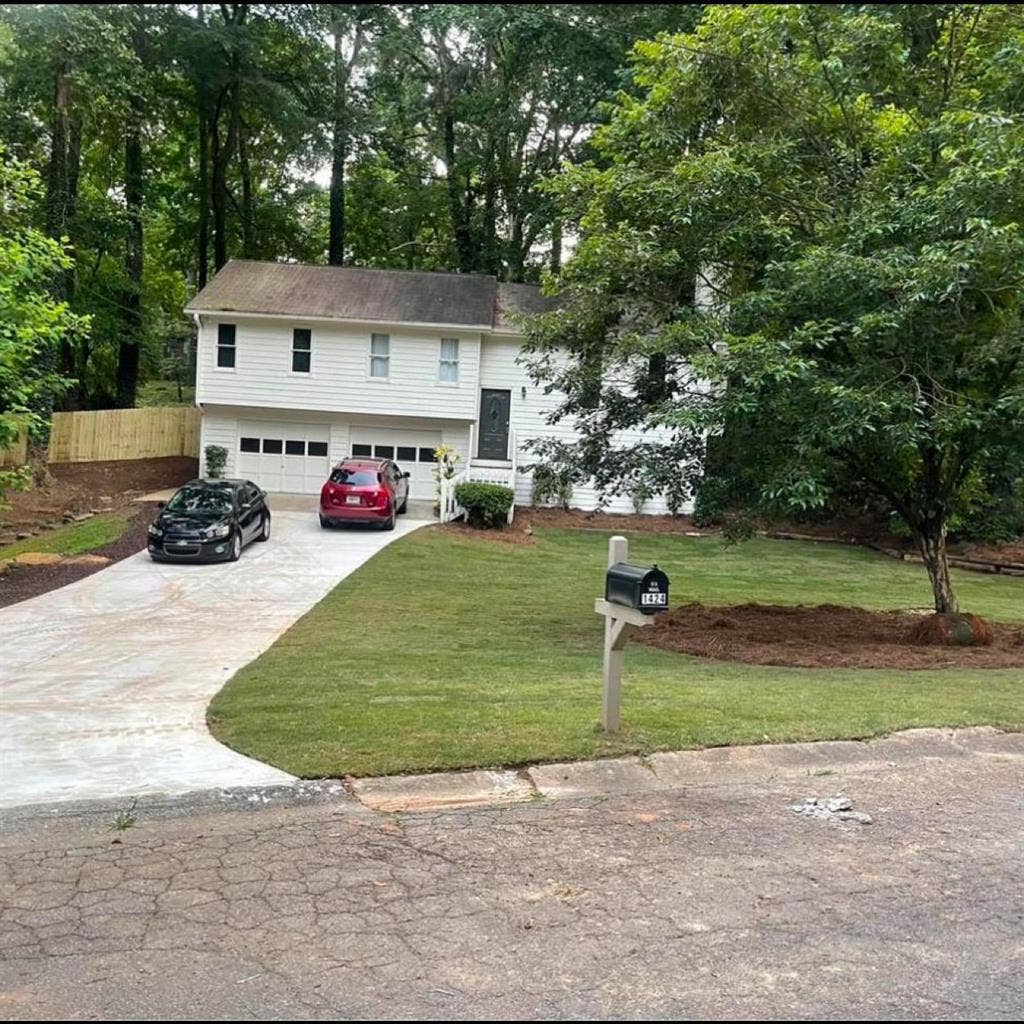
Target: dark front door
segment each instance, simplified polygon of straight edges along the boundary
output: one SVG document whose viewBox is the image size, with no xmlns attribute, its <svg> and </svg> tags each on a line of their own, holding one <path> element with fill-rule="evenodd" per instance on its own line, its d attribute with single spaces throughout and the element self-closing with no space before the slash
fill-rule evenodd
<svg viewBox="0 0 1024 1024">
<path fill-rule="evenodd" d="M 481 389 L 481 397 L 478 452 L 478 458 L 490 460 L 507 460 L 509 433 L 511 391 L 502 389 Z"/>
</svg>

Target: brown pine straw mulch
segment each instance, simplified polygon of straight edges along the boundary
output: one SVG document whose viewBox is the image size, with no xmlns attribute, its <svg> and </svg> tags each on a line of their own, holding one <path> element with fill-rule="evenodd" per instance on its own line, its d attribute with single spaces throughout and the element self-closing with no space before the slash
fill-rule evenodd
<svg viewBox="0 0 1024 1024">
<path fill-rule="evenodd" d="M 992 643 L 986 646 L 957 646 L 940 643 L 923 643 L 919 640 L 932 631 L 922 628 L 923 615 L 906 612 L 876 612 L 832 605 L 786 607 L 752 604 L 716 608 L 690 603 L 658 616 L 655 625 L 633 631 L 635 640 L 658 648 L 719 660 L 761 665 L 818 668 L 894 669 L 993 668 L 1024 667 L 1024 628 L 991 622 Z"/>
</svg>

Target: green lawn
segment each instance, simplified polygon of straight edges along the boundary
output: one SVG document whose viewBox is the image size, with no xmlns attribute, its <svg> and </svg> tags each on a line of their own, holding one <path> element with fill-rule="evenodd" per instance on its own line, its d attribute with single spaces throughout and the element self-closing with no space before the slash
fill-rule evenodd
<svg viewBox="0 0 1024 1024">
<path fill-rule="evenodd" d="M 131 520 L 129 515 L 121 513 L 109 513 L 96 516 L 80 523 L 73 523 L 45 533 L 0 548 L 0 560 L 5 560 L 26 552 L 54 552 L 67 556 L 72 556 L 88 552 L 104 546 L 118 539 L 126 530 Z"/>
<path fill-rule="evenodd" d="M 261 656 L 232 679 L 210 705 L 209 720 L 216 737 L 236 749 L 304 777 L 372 774 L 582 758 L 622 752 L 757 742 L 862 737 L 911 726 L 987 724 L 1024 730 L 1024 670 L 881 671 L 788 669 L 715 662 L 630 644 L 625 660 L 622 734 L 608 739 L 596 728 L 600 709 L 602 620 L 593 612 L 593 598 L 601 593 L 608 535 L 598 532 L 537 530 L 535 547 L 513 546 L 427 529 L 392 544 L 333 591 Z M 931 594 L 923 569 L 851 547 L 762 540 L 731 547 L 716 539 L 631 535 L 631 560 L 660 563 L 672 579 L 672 603 L 837 603 L 884 609 L 928 606 Z M 995 620 L 1024 621 L 1024 582 L 960 571 L 955 578 L 963 607 Z"/>
</svg>

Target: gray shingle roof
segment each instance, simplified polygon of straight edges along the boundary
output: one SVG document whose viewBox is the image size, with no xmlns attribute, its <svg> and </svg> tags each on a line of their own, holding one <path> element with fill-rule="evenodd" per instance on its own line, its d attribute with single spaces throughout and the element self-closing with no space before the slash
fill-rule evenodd
<svg viewBox="0 0 1024 1024">
<path fill-rule="evenodd" d="M 535 286 L 499 284 L 493 277 L 481 275 L 401 271 L 238 260 L 230 260 L 189 304 L 186 311 L 202 313 L 229 312 L 396 323 L 449 324 L 483 329 L 516 329 L 507 318 L 508 312 L 537 312 L 548 302 Z"/>
<path fill-rule="evenodd" d="M 493 328 L 500 330 L 518 331 L 522 328 L 513 318 L 517 315 L 528 315 L 550 311 L 556 307 L 557 300 L 545 296 L 537 286 L 520 283 L 497 283 Z"/>
</svg>

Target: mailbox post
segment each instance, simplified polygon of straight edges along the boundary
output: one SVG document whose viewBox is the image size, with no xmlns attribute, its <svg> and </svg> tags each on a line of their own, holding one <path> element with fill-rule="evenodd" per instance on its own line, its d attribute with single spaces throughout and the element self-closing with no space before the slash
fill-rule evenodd
<svg viewBox="0 0 1024 1024">
<path fill-rule="evenodd" d="M 646 569 L 628 564 L 628 540 L 621 536 L 612 536 L 609 542 L 605 597 L 595 600 L 595 611 L 605 618 L 603 674 L 603 694 L 602 725 L 605 732 L 617 732 L 620 727 L 621 679 L 624 660 L 625 626 L 631 624 L 642 628 L 652 624 L 654 612 L 668 610 L 668 579 L 656 566 Z"/>
</svg>

